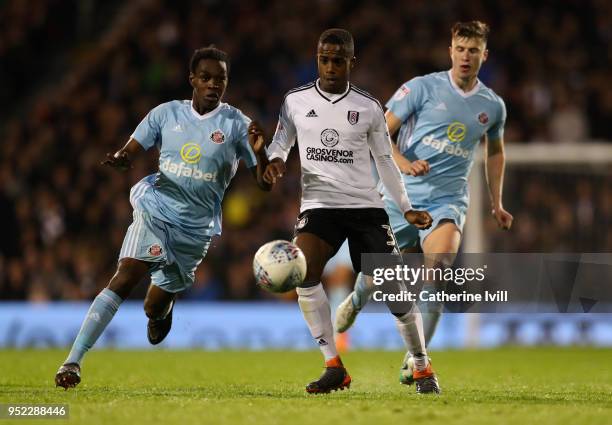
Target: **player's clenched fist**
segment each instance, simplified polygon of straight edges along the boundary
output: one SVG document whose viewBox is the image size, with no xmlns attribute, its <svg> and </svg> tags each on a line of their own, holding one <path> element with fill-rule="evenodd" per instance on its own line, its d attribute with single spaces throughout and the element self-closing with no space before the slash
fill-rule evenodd
<svg viewBox="0 0 612 425">
<path fill-rule="evenodd" d="M 285 164 L 283 160 L 279 158 L 274 158 L 267 166 L 264 172 L 263 178 L 266 183 L 271 184 L 276 183 L 277 178 L 281 178 L 286 170 Z"/>
<path fill-rule="evenodd" d="M 492 213 L 498 224 L 498 226 L 504 230 L 508 230 L 511 228 L 513 221 L 513 216 L 502 207 L 493 208 Z"/>
<path fill-rule="evenodd" d="M 404 215 L 405 219 L 419 229 L 423 230 L 431 227 L 433 219 L 430 214 L 426 211 L 412 210 L 408 210 Z"/>
<path fill-rule="evenodd" d="M 412 176 L 420 176 L 424 175 L 428 173 L 430 169 L 428 161 L 423 160 L 414 160 L 416 161 L 411 161 L 408 168 L 403 172 Z"/>
<path fill-rule="evenodd" d="M 430 172 L 430 167 L 428 161 L 424 160 L 420 160 L 410 161 L 401 155 L 394 155 L 394 159 L 402 173 L 413 176 L 421 176 L 425 175 Z"/>
<path fill-rule="evenodd" d="M 248 128 L 248 137 L 249 143 L 253 151 L 257 155 L 265 152 L 265 142 L 264 133 L 262 128 L 259 123 L 255 121 L 251 121 Z"/>
</svg>

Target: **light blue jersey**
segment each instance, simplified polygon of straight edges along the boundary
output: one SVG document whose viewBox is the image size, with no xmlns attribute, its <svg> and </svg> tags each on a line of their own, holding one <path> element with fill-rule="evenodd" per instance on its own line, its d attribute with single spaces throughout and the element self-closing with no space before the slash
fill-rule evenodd
<svg viewBox="0 0 612 425">
<path fill-rule="evenodd" d="M 482 137 L 486 135 L 490 141 L 502 139 L 506 115 L 506 110 L 503 100 L 479 81 L 470 92 L 464 92 L 455 85 L 448 70 L 415 78 L 402 85 L 385 106 L 402 121 L 397 140 L 398 149 L 409 160 L 427 160 L 431 166 L 428 175 L 415 177 L 403 175 L 407 191 L 414 208 L 428 210 L 434 219 L 432 227 L 427 231 L 419 232 L 422 241 L 441 219 L 452 219 L 462 231 L 469 199 L 467 179 L 473 163 L 475 150 Z M 394 230 L 399 231 L 408 226 L 400 213 L 399 218 L 395 206 L 389 204 L 389 197 L 385 195 L 385 200 Z"/>
<path fill-rule="evenodd" d="M 133 222 L 126 233 L 119 258 L 134 258 L 150 264 L 151 282 L 168 292 L 176 293 L 185 290 L 193 284 L 195 271 L 208 250 L 212 236 L 221 233 L 221 204 L 225 191 L 237 169 L 239 159 L 243 159 L 248 167 L 256 166 L 256 158 L 248 143 L 247 131 L 249 119 L 238 110 L 224 103 L 205 115 L 200 115 L 191 107 L 191 100 L 164 103 L 153 109 L 140 123 L 132 136 L 146 149 L 156 146 L 160 149 L 159 172 L 144 178 L 131 188 L 130 201 L 134 209 Z"/>
<path fill-rule="evenodd" d="M 248 143 L 247 129 L 250 120 L 239 110 L 223 102 L 214 110 L 201 116 L 192 108 L 191 100 L 166 102 L 151 110 L 138 126 L 132 136 L 147 150 L 154 146 L 160 149 L 159 170 L 151 184 L 145 184 L 152 180 L 151 176 L 146 177 L 133 188 L 132 201 L 135 207 L 148 212 L 151 216 L 186 230 L 209 236 L 221 234 L 221 206 L 224 193 L 237 169 L 239 159 L 244 160 L 248 168 L 256 165 L 256 159 Z"/>
</svg>

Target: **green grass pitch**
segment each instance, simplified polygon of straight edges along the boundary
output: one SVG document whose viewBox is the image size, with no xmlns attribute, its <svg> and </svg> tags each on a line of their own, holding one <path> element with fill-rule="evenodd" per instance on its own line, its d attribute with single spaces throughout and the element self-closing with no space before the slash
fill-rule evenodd
<svg viewBox="0 0 612 425">
<path fill-rule="evenodd" d="M 418 396 L 413 388 L 398 384 L 398 367 L 403 354 L 390 352 L 357 351 L 346 354 L 343 358 L 354 380 L 349 391 L 314 396 L 304 393 L 304 385 L 321 373 L 321 361 L 319 352 L 282 352 L 126 351 L 93 350 L 85 360 L 81 383 L 77 389 L 67 391 L 53 386 L 53 375 L 67 352 L 58 350 L 24 351 L 0 351 L 0 403 L 69 403 L 70 421 L 54 420 L 50 423 L 131 425 L 142 424 L 319 424 L 323 425 L 350 424 L 521 424 L 612 424 L 612 349 L 552 348 L 516 348 L 476 351 L 449 351 L 432 353 L 443 391 L 441 396 Z M 13 420 L 17 424 L 42 424 L 50 420 Z M 12 422 L 0 419 L 0 425 Z"/>
</svg>

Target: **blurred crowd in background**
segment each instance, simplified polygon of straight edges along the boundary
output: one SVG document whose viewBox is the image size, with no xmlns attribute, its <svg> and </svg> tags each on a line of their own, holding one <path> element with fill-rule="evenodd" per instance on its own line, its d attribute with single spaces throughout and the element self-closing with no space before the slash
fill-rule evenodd
<svg viewBox="0 0 612 425">
<path fill-rule="evenodd" d="M 385 102 L 402 82 L 418 75 L 449 68 L 448 49 L 451 25 L 456 21 L 478 19 L 490 23 L 489 57 L 479 77 L 505 99 L 508 111 L 506 143 L 550 142 L 552 149 L 563 149 L 563 143 L 582 143 L 587 140 L 612 141 L 612 88 L 610 82 L 612 55 L 612 3 L 605 0 L 531 1 L 300 1 L 287 2 L 206 0 L 187 2 L 157 0 L 111 1 L 47 0 L 7 0 L 0 5 L 0 195 L 1 227 L 0 254 L 0 299 L 69 300 L 93 298 L 112 276 L 123 237 L 132 217 L 128 199 L 129 187 L 145 175 L 156 171 L 156 151 L 143 155 L 132 170 L 123 174 L 100 166 L 100 161 L 127 141 L 135 126 L 150 109 L 167 100 L 191 98 L 187 65 L 194 49 L 213 43 L 232 56 L 229 87 L 224 100 L 261 122 L 271 137 L 284 92 L 316 77 L 315 52 L 318 35 L 329 26 L 349 29 L 355 37 L 357 62 L 352 81 Z M 513 231 L 499 236 L 491 219 L 485 222 L 493 250 L 518 252 L 583 251 L 612 251 L 612 181 L 609 175 L 549 178 L 510 170 L 506 203 L 517 218 Z M 207 257 L 198 270 L 195 287 L 184 296 L 197 299 L 249 299 L 266 297 L 252 282 L 252 255 L 263 242 L 277 238 L 290 239 L 299 207 L 299 163 L 293 153 L 289 171 L 271 194 L 259 192 L 248 172 L 241 168 L 224 201 L 224 235 L 215 239 Z"/>
</svg>

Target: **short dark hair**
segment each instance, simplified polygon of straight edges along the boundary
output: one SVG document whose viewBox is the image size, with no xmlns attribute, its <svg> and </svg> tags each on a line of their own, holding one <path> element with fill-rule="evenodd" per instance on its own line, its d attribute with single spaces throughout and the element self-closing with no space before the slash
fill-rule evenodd
<svg viewBox="0 0 612 425">
<path fill-rule="evenodd" d="M 482 39 L 486 44 L 490 30 L 489 26 L 485 23 L 480 21 L 476 21 L 464 22 L 459 22 L 455 23 L 451 29 L 451 33 L 453 38 L 457 37 L 466 38 L 477 38 Z"/>
<path fill-rule="evenodd" d="M 343 46 L 347 53 L 352 57 L 354 56 L 354 41 L 352 36 L 350 32 L 346 30 L 337 28 L 332 28 L 324 31 L 321 35 L 319 39 L 319 44 L 335 44 Z"/>
<path fill-rule="evenodd" d="M 190 60 L 190 72 L 195 73 L 197 66 L 200 61 L 206 59 L 210 59 L 225 62 L 228 74 L 229 74 L 230 64 L 229 57 L 226 52 L 216 48 L 215 45 L 212 44 L 207 47 L 202 48 L 195 50 Z"/>
</svg>

